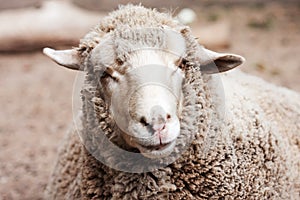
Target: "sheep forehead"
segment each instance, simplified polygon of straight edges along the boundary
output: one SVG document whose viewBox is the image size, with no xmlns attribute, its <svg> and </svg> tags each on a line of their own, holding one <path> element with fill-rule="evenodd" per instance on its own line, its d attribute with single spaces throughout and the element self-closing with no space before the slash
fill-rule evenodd
<svg viewBox="0 0 300 200">
<path fill-rule="evenodd" d="M 176 54 L 180 56 L 185 52 L 185 40 L 181 34 L 171 29 L 164 27 L 166 28 L 144 28 L 119 30 L 115 31 L 113 37 L 114 37 L 115 45 L 114 45 L 116 50 L 117 56 L 123 56 L 125 52 L 134 52 L 143 49 L 158 49 L 163 51 L 167 51 L 171 53 Z"/>
<path fill-rule="evenodd" d="M 141 60 L 151 61 L 151 60 L 155 63 L 151 63 L 153 64 L 166 64 L 165 62 L 161 63 L 161 59 L 163 56 L 165 60 L 174 60 L 174 59 L 178 60 L 178 58 L 183 57 L 186 51 L 186 45 L 184 37 L 181 34 L 170 29 L 154 28 L 146 28 L 144 29 L 136 29 L 122 30 L 124 29 L 117 30 L 113 33 L 104 38 L 101 43 L 96 46 L 92 52 L 91 58 L 94 65 L 115 66 L 115 61 L 118 59 L 124 62 L 131 60 L 130 64 L 136 65 L 137 64 L 142 64 Z M 158 59 L 150 59 L 151 56 L 155 56 L 153 57 Z M 152 62 L 147 62 L 148 65 Z M 124 71 L 121 68 L 120 71 Z"/>
<path fill-rule="evenodd" d="M 137 51 L 133 52 L 126 58 L 126 62 L 129 68 L 130 69 L 128 70 L 133 69 L 147 65 L 157 65 L 169 67 L 173 67 L 174 64 L 180 57 L 176 55 L 170 53 L 159 49 L 142 49 Z"/>
</svg>

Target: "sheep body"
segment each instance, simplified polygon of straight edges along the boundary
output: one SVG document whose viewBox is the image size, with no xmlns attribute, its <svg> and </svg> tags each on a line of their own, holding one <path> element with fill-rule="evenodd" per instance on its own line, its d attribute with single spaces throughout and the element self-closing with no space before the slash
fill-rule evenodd
<svg viewBox="0 0 300 200">
<path fill-rule="evenodd" d="M 215 116 L 213 109 L 213 89 L 208 89 L 207 84 L 215 79 L 214 75 L 202 77 L 201 73 L 192 70 L 187 72 L 187 80 L 184 86 L 186 100 L 195 98 L 195 102 L 185 101 L 196 105 L 194 109 L 200 109 L 196 116 L 190 113 L 196 110 L 190 110 L 190 106 L 185 105 L 186 110 L 183 114 L 183 122 L 182 134 L 187 135 L 191 133 L 192 142 L 182 156 L 168 166 L 150 172 L 140 173 L 129 173 L 115 170 L 99 162 L 86 148 L 81 142 L 76 132 L 84 132 L 95 123 L 89 113 L 89 105 L 97 90 L 97 81 L 88 77 L 93 69 L 83 60 L 88 75 L 82 92 L 84 99 L 82 125 L 70 131 L 62 146 L 53 175 L 47 188 L 47 199 L 210 199 L 298 199 L 300 195 L 300 160 L 299 156 L 300 142 L 300 96 L 296 93 L 283 88 L 276 87 L 260 79 L 250 76 L 238 71 L 226 73 L 222 76 L 225 94 L 225 116 Z M 190 59 L 193 60 L 195 45 L 191 38 L 189 29 L 183 27 L 166 14 L 162 14 L 139 6 L 126 6 L 115 12 L 105 19 L 80 42 L 79 49 L 83 58 L 88 57 L 90 52 L 102 39 L 104 35 L 118 28 L 151 27 L 167 26 L 175 30 L 186 32 Z M 103 131 L 109 136 L 114 136 L 115 132 L 111 125 L 111 117 L 106 109 L 104 100 L 99 97 L 97 101 L 98 115 Z M 115 52 L 122 62 L 126 62 L 126 51 Z M 90 134 L 85 140 L 95 142 L 93 138 L 97 135 Z M 86 91 L 93 92 L 92 97 Z M 93 146 L 101 145 L 96 142 Z"/>
</svg>

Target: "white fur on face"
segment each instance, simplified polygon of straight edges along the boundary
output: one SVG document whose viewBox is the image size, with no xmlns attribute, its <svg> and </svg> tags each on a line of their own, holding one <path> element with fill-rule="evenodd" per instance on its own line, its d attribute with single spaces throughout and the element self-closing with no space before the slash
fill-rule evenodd
<svg viewBox="0 0 300 200">
<path fill-rule="evenodd" d="M 175 64 L 184 54 L 186 50 L 185 44 L 185 40 L 180 33 L 169 30 L 166 27 L 162 29 L 142 29 L 118 31 L 105 39 L 93 50 L 90 61 L 94 68 L 99 67 L 99 71 L 104 70 L 108 76 L 101 83 L 104 87 L 104 95 L 111 101 L 110 106 L 111 112 L 117 125 L 123 132 L 122 136 L 128 144 L 139 149 L 144 156 L 152 158 L 158 158 L 166 156 L 170 154 L 174 148 L 178 136 L 180 132 L 180 110 L 182 103 L 182 84 L 184 77 L 184 73 Z M 126 63 L 120 67 L 115 61 L 118 59 Z"/>
<path fill-rule="evenodd" d="M 164 157 L 171 153 L 175 145 L 176 139 L 180 132 L 180 124 L 179 120 L 180 112 L 180 106 L 182 103 L 182 85 L 184 74 L 175 64 L 179 57 L 166 52 L 154 50 L 142 50 L 133 53 L 128 61 L 131 65 L 131 69 L 120 78 L 113 90 L 111 109 L 116 122 L 119 127 L 124 133 L 124 137 L 128 144 L 139 149 L 143 155 L 152 158 Z"/>
</svg>

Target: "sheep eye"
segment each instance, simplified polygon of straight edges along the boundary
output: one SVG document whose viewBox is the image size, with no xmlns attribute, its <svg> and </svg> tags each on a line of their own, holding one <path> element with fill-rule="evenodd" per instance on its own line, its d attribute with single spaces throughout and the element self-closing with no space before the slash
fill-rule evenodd
<svg viewBox="0 0 300 200">
<path fill-rule="evenodd" d="M 104 71 L 101 76 L 101 78 L 106 78 L 111 77 L 111 75 L 105 71 Z"/>
<path fill-rule="evenodd" d="M 114 81 L 118 81 L 118 78 L 114 76 L 115 70 L 113 68 L 110 67 L 106 68 L 106 69 L 103 73 L 101 77 L 102 78 L 107 78 L 108 77 L 114 80 Z"/>
</svg>

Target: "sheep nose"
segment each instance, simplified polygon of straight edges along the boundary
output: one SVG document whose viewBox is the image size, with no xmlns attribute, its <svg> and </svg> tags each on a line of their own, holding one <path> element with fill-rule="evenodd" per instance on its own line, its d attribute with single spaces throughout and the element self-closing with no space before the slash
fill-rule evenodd
<svg viewBox="0 0 300 200">
<path fill-rule="evenodd" d="M 163 108 L 160 106 L 155 106 L 151 108 L 150 115 L 150 119 L 147 119 L 145 116 L 141 117 L 140 122 L 142 124 L 148 128 L 150 132 L 156 133 L 154 132 L 159 131 L 164 130 L 167 120 L 171 119 L 171 115 L 170 114 L 165 112 Z"/>
</svg>

